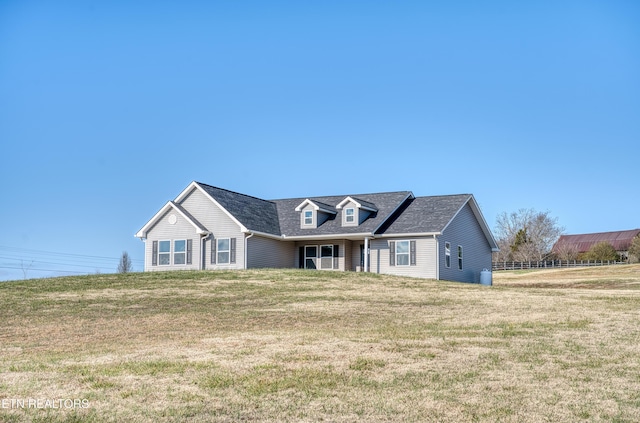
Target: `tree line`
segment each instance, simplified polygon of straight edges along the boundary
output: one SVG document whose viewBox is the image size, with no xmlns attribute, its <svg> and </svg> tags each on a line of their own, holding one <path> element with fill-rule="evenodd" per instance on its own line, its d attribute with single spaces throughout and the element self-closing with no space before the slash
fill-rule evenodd
<svg viewBox="0 0 640 423">
<path fill-rule="evenodd" d="M 504 212 L 498 215 L 494 231 L 500 252 L 494 253 L 493 261 L 540 261 L 557 259 L 562 260 L 587 260 L 620 261 L 624 259 L 609 242 L 604 241 L 593 245 L 589 251 L 580 253 L 575 245 L 569 244 L 560 245 L 556 250 L 552 252 L 553 246 L 566 229 L 558 224 L 558 218 L 552 217 L 549 211 L 542 212 L 531 209 L 521 209 L 515 212 L 508 213 Z M 629 249 L 629 261 L 640 261 L 640 236 L 636 236 Z"/>
</svg>

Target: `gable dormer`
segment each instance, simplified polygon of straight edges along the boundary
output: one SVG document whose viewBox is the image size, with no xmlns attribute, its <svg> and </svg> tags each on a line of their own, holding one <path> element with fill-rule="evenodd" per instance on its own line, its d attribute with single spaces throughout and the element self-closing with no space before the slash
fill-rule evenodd
<svg viewBox="0 0 640 423">
<path fill-rule="evenodd" d="M 309 199 L 305 199 L 302 203 L 295 208 L 295 212 L 300 212 L 300 224 L 302 229 L 310 229 L 317 228 L 330 218 L 335 217 L 337 211 L 331 206 L 315 200 Z"/>
<path fill-rule="evenodd" d="M 336 209 L 342 210 L 342 227 L 357 226 L 364 222 L 367 218 L 378 211 L 374 204 L 349 196 L 348 196 L 337 205 Z"/>
</svg>

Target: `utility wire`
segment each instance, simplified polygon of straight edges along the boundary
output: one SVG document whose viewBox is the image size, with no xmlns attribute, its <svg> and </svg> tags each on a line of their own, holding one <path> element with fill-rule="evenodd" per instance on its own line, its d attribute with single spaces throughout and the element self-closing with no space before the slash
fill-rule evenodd
<svg viewBox="0 0 640 423">
<path fill-rule="evenodd" d="M 15 247 L 0 246 L 0 250 L 3 250 L 12 254 L 23 253 L 31 254 L 36 255 L 47 255 L 64 257 L 69 258 L 74 258 L 84 260 L 107 260 L 111 261 L 116 260 L 120 260 L 120 257 L 107 257 L 103 256 L 87 255 L 68 253 L 55 252 L 49 251 L 28 249 Z M 141 259 L 130 259 L 134 262 L 142 263 L 145 261 Z"/>
</svg>

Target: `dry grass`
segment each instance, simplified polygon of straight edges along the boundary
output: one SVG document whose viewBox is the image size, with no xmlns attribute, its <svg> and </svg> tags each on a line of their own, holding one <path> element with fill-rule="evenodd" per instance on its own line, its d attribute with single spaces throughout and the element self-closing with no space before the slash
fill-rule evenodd
<svg viewBox="0 0 640 423">
<path fill-rule="evenodd" d="M 0 408 L 0 422 L 239 421 L 470 421 L 538 422 L 543 421 L 640 421 L 640 265 L 603 268 L 526 272 L 496 272 L 493 287 L 363 274 L 286 270 L 109 275 L 0 283 L 0 399 L 88 399 L 89 408 L 63 409 Z"/>
</svg>

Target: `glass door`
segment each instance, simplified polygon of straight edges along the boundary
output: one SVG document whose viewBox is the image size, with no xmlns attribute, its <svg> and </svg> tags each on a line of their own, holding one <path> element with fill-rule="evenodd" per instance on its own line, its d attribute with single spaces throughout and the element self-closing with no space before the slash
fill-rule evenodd
<svg viewBox="0 0 640 423">
<path fill-rule="evenodd" d="M 305 246 L 305 269 L 317 269 L 317 257 L 318 247 L 316 246 Z"/>
</svg>

